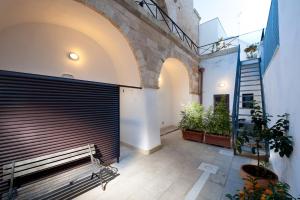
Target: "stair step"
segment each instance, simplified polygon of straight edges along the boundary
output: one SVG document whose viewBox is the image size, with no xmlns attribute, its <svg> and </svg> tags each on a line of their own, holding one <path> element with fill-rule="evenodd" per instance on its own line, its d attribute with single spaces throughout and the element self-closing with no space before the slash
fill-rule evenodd
<svg viewBox="0 0 300 200">
<path fill-rule="evenodd" d="M 259 70 L 259 66 L 258 65 L 256 66 L 241 66 L 241 70 L 244 70 L 255 69 Z"/>
<path fill-rule="evenodd" d="M 262 95 L 260 94 L 254 94 L 253 97 L 260 97 Z M 243 95 L 239 95 L 240 99 L 242 96 Z"/>
<path fill-rule="evenodd" d="M 251 114 L 239 114 L 239 116 L 251 116 Z"/>
<path fill-rule="evenodd" d="M 257 91 L 261 91 L 261 89 L 250 89 L 248 90 L 240 90 L 240 92 L 249 92 L 253 91 L 253 92 Z"/>
<path fill-rule="evenodd" d="M 259 72 L 259 70 L 253 70 L 255 71 L 251 71 L 241 72 L 241 74 L 255 73 Z M 244 69 L 243 68 L 243 70 L 244 70 Z"/>
<path fill-rule="evenodd" d="M 258 64 L 259 63 L 259 59 L 257 58 L 253 59 L 246 60 L 241 62 L 241 65 L 247 65 Z"/>
<path fill-rule="evenodd" d="M 241 101 L 238 103 L 261 103 L 261 101 Z"/>
<path fill-rule="evenodd" d="M 253 86 L 261 86 L 261 84 L 247 84 L 245 85 L 240 85 L 240 87 L 244 87 Z"/>
<path fill-rule="evenodd" d="M 252 159 L 257 160 L 257 155 L 255 154 L 253 154 L 249 152 L 241 152 L 243 153 L 237 155 L 244 157 L 246 157 Z M 261 154 L 259 158 L 261 162 L 262 160 L 266 161 L 268 160 L 268 156 L 266 154 L 262 154 L 262 156 Z"/>
<path fill-rule="evenodd" d="M 256 75 L 251 75 L 241 76 L 241 78 L 254 77 L 259 77 L 261 75 L 258 74 L 254 74 Z"/>
<path fill-rule="evenodd" d="M 260 79 L 254 79 L 252 80 L 242 80 L 239 82 L 245 82 L 256 81 L 260 81 Z"/>
</svg>

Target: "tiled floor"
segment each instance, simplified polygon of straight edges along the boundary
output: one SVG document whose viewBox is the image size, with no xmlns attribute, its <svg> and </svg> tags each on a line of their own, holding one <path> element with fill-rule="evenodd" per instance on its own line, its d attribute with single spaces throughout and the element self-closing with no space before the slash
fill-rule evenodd
<svg viewBox="0 0 300 200">
<path fill-rule="evenodd" d="M 121 147 L 121 156 L 120 163 L 114 164 L 119 170 L 120 176 L 108 183 L 105 192 L 98 187 L 76 198 L 78 200 L 154 200 L 158 199 L 163 200 L 181 200 L 185 199 L 187 195 L 194 185 L 204 172 L 198 169 L 199 165 L 203 162 L 217 166 L 218 170 L 216 174 L 210 174 L 201 191 L 196 188 L 197 196 L 193 199 L 214 200 L 224 199 L 225 194 L 234 192 L 242 186 L 242 182 L 239 176 L 239 168 L 241 164 L 254 162 L 246 158 L 233 156 L 230 150 L 193 142 L 182 140 L 180 130 L 173 133 L 162 136 L 162 140 L 163 148 L 160 150 L 150 155 L 143 155 L 125 147 Z"/>
</svg>

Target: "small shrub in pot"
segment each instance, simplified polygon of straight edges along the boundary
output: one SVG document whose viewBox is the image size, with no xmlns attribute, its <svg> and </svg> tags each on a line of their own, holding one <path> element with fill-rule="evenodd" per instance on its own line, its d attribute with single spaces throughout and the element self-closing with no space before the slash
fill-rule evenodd
<svg viewBox="0 0 300 200">
<path fill-rule="evenodd" d="M 214 110 L 214 112 L 211 106 L 207 111 L 205 115 L 205 124 L 206 130 L 205 139 L 205 143 L 210 144 L 231 148 L 231 139 L 230 135 L 231 127 L 229 111 L 228 110 L 224 98 L 222 98 L 221 102 L 217 104 Z"/>
<path fill-rule="evenodd" d="M 269 183 L 276 184 L 278 178 L 276 174 L 262 165 L 260 153 L 260 149 L 262 148 L 261 144 L 265 143 L 272 149 L 282 157 L 289 157 L 293 151 L 293 144 L 292 137 L 288 136 L 287 134 L 289 126 L 288 114 L 280 115 L 278 116 L 279 118 L 274 125 L 270 128 L 268 128 L 268 123 L 270 120 L 270 116 L 264 117 L 263 113 L 260 106 L 255 103 L 253 110 L 251 110 L 251 120 L 253 124 L 252 130 L 247 130 L 243 131 L 237 139 L 236 144 L 236 148 L 238 152 L 242 153 L 242 146 L 246 143 L 251 144 L 252 148 L 252 153 L 256 154 L 257 160 L 257 165 L 242 165 L 240 173 L 241 177 L 245 179 L 248 177 L 255 179 L 262 187 L 267 187 Z M 250 184 L 246 179 L 245 183 L 245 187 L 251 187 L 251 182 Z"/>
<path fill-rule="evenodd" d="M 183 111 L 181 111 L 182 118 L 179 124 L 179 128 L 182 130 L 183 136 L 184 139 L 202 142 L 204 137 L 204 128 L 203 117 L 204 109 L 202 105 L 198 103 L 192 103 L 185 106 L 185 107 Z"/>
</svg>

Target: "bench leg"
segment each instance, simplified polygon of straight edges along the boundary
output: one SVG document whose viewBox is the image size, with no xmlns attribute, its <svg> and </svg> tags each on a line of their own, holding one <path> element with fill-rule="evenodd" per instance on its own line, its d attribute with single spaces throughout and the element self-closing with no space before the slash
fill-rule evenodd
<svg viewBox="0 0 300 200">
<path fill-rule="evenodd" d="M 102 190 L 104 191 L 105 190 L 105 186 L 102 176 L 101 171 L 98 173 L 92 173 L 91 177 L 91 181 L 92 180 L 94 176 L 98 177 L 100 181 Z"/>
<path fill-rule="evenodd" d="M 14 161 L 12 162 L 11 173 L 10 186 L 9 190 L 8 197 L 9 200 L 13 199 L 13 194 L 14 180 L 14 172 L 15 162 Z"/>
</svg>

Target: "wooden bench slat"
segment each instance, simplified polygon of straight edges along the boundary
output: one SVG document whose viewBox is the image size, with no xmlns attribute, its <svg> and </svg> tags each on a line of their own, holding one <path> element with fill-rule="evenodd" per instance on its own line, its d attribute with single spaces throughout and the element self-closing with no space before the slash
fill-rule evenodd
<svg viewBox="0 0 300 200">
<path fill-rule="evenodd" d="M 90 156 L 90 150 L 91 148 L 92 154 L 95 154 L 95 148 L 94 144 L 91 144 L 89 149 L 89 145 L 68 150 L 62 152 L 58 152 L 53 154 L 47 155 L 21 161 L 15 162 L 14 175 L 14 177 L 19 177 L 27 175 L 44 170 L 72 162 Z M 12 170 L 11 171 L 12 164 L 8 164 L 4 166 L 3 167 L 3 175 L 2 179 L 7 180 L 11 178 L 11 174 Z"/>
<path fill-rule="evenodd" d="M 17 167 L 22 165 L 29 164 L 33 162 L 36 162 L 40 160 L 45 160 L 50 158 L 55 157 L 66 154 L 71 153 L 75 151 L 86 150 L 84 149 L 89 149 L 89 145 L 87 145 L 85 146 L 76 148 L 60 152 L 59 152 L 52 154 L 47 155 L 34 158 L 20 161 L 15 162 L 15 167 Z M 3 165 L 3 169 L 11 169 L 12 164 L 6 164 L 8 165 Z M 94 145 L 91 145 L 91 148 L 95 149 Z"/>
<path fill-rule="evenodd" d="M 39 161 L 32 163 L 28 163 L 28 164 L 17 167 L 15 167 L 15 173 L 26 170 L 32 168 L 38 167 L 44 165 L 51 164 L 49 163 L 57 162 L 62 160 L 66 160 L 66 162 L 68 162 L 67 159 L 71 158 L 76 156 L 83 155 L 86 157 L 87 157 L 91 154 L 90 153 L 89 149 L 84 149 L 86 150 L 83 150 L 67 154 L 66 154 L 56 157 L 44 160 Z M 7 175 L 11 174 L 11 169 L 3 169 L 3 175 Z M 92 150 L 92 154 L 95 154 L 95 150 Z"/>
<path fill-rule="evenodd" d="M 67 160 L 69 161 L 67 163 L 66 160 L 64 160 L 56 162 L 41 166 L 37 167 L 22 171 L 13 174 L 15 178 L 18 177 L 31 174 L 34 173 L 47 169 L 53 168 L 54 167 L 59 166 L 63 164 L 66 164 L 79 159 L 87 157 L 86 153 L 85 155 L 76 156 Z M 10 175 L 6 175 L 8 176 L 3 176 L 3 180 L 7 180 L 10 179 Z"/>
</svg>

